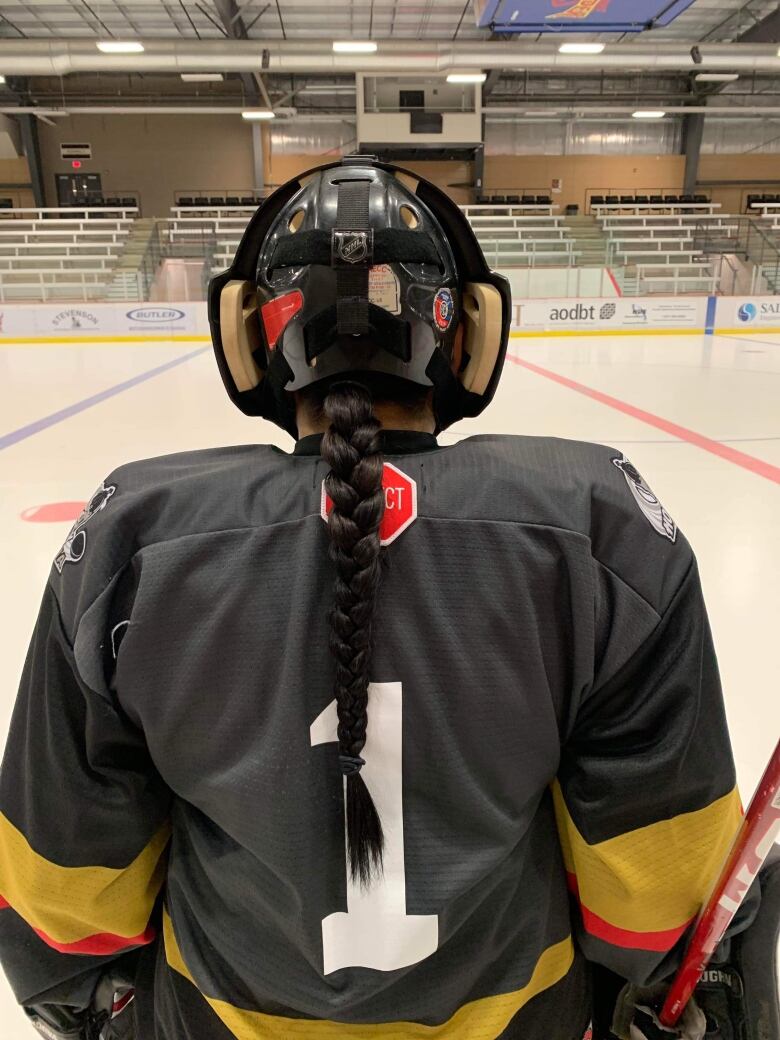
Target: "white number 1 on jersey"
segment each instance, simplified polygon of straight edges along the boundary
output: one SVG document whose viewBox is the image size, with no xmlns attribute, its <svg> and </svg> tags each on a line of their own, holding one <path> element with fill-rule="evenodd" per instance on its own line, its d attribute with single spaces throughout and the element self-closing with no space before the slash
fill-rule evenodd
<svg viewBox="0 0 780 1040">
<path fill-rule="evenodd" d="M 322 920 L 322 928 L 325 975 L 350 965 L 389 971 L 413 965 L 434 953 L 438 947 L 438 916 L 410 916 L 406 912 L 406 888 L 403 826 L 402 683 L 370 683 L 369 692 L 367 741 L 362 756 L 367 761 L 361 773 L 372 795 L 381 819 L 385 835 L 384 874 L 375 879 L 367 892 L 353 882 L 347 869 L 347 913 L 335 912 Z M 311 746 L 337 741 L 337 711 L 334 699 L 311 726 Z"/>
</svg>

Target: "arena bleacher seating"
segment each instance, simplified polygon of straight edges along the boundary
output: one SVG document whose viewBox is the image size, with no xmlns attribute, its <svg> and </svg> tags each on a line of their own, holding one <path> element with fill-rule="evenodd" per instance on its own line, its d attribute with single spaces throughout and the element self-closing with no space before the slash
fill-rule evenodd
<svg viewBox="0 0 780 1040">
<path fill-rule="evenodd" d="M 527 189 L 522 189 L 506 194 L 496 191 L 490 194 L 482 192 L 477 193 L 473 206 L 501 207 L 510 206 L 521 209 L 527 212 L 535 212 L 546 211 L 553 205 L 551 197 L 547 194 Z"/>
<path fill-rule="evenodd" d="M 745 211 L 750 215 L 760 214 L 767 208 L 780 207 L 780 194 L 748 194 L 745 207 Z"/>
<path fill-rule="evenodd" d="M 664 200 L 664 213 L 657 212 L 650 201 L 646 204 L 637 199 L 628 213 L 623 206 L 616 208 L 591 202 L 597 221 L 608 240 L 607 261 L 610 267 L 621 271 L 624 281 L 638 292 L 669 292 L 673 293 L 712 292 L 716 290 L 716 266 L 712 255 L 703 255 L 696 241 L 704 229 L 725 239 L 738 229 L 734 219 L 716 212 L 718 204 L 706 200 L 697 203 L 695 196 L 680 196 L 676 202 Z"/>
<path fill-rule="evenodd" d="M 678 211 L 704 213 L 712 212 L 721 204 L 713 203 L 704 193 L 678 195 L 653 193 L 613 194 L 592 193 L 589 198 L 589 211 L 595 215 L 608 210 L 631 211 L 645 210 L 650 211 Z"/>
<path fill-rule="evenodd" d="M 668 293 L 716 292 L 716 264 L 712 254 L 703 255 L 696 240 L 703 227 L 726 243 L 736 230 L 735 218 L 720 213 L 720 205 L 701 194 L 668 195 L 659 191 L 619 196 L 593 194 L 589 201 L 593 217 L 580 218 L 573 212 L 563 217 L 549 195 L 478 195 L 479 201 L 462 207 L 477 235 L 490 264 L 500 267 L 576 267 L 589 252 L 586 244 L 580 252 L 576 221 L 591 219 L 605 240 L 605 264 L 620 273 L 628 291 Z M 239 196 L 242 205 L 235 206 L 234 197 L 224 196 L 224 205 L 204 205 L 198 197 L 181 196 L 172 210 L 164 234 L 178 255 L 208 256 L 210 274 L 229 266 L 256 200 Z"/>
<path fill-rule="evenodd" d="M 87 194 L 74 197 L 57 208 L 69 211 L 75 210 L 80 211 L 84 210 L 97 211 L 104 209 L 131 208 L 140 211 L 139 199 L 136 195 L 121 196 L 115 195 L 105 196 L 99 192 L 92 192 Z"/>
<path fill-rule="evenodd" d="M 110 209 L 101 207 L 16 208 L 0 212 L 0 300 L 27 299 L 48 300 L 71 299 L 88 301 L 102 298 L 111 282 L 113 271 L 138 211 L 136 206 L 117 206 Z"/>
<path fill-rule="evenodd" d="M 555 208 L 549 196 L 520 196 L 519 203 L 506 204 L 498 210 L 491 204 L 468 205 L 461 207 L 473 227 L 488 261 L 495 266 L 561 266 L 568 267 L 576 265 L 578 256 L 563 217 L 553 214 Z"/>
<path fill-rule="evenodd" d="M 560 216 L 554 215 L 555 207 L 549 195 L 492 196 L 486 201 L 463 207 L 490 262 L 498 266 L 574 266 L 577 261 L 577 253 Z M 223 270 L 231 261 L 246 224 L 256 205 L 255 199 L 241 198 L 242 205 L 237 207 L 224 198 L 225 205 L 207 206 L 199 205 L 197 197 L 190 206 L 189 197 L 180 197 L 178 205 L 172 207 L 163 235 L 172 249 L 180 255 L 209 255 L 213 271 Z"/>
<path fill-rule="evenodd" d="M 591 193 L 588 202 L 591 216 L 579 217 L 576 204 L 567 204 L 565 216 L 549 194 L 528 193 L 480 195 L 481 201 L 461 207 L 475 231 L 490 264 L 497 267 L 562 268 L 605 265 L 614 271 L 628 292 L 712 292 L 717 290 L 715 253 L 738 252 L 729 246 L 739 219 L 720 212 L 720 205 L 699 193 L 667 194 L 660 191 L 628 194 Z M 103 197 L 100 206 L 74 206 L 56 209 L 8 209 L 0 206 L 0 299 L 104 299 L 137 211 L 130 196 Z M 258 195 L 180 195 L 160 229 L 167 255 L 205 259 L 209 275 L 228 267 L 245 228 L 259 201 Z M 762 195 L 749 198 L 754 223 L 780 242 L 780 196 Z"/>
<path fill-rule="evenodd" d="M 255 208 L 261 203 L 263 196 L 259 193 L 249 194 L 234 190 L 227 190 L 220 194 L 212 194 L 206 195 L 201 192 L 191 191 L 184 193 L 175 193 L 175 202 L 173 210 L 191 208 L 211 210 L 215 208 L 236 207 L 251 207 Z"/>
<path fill-rule="evenodd" d="M 208 257 L 212 273 L 227 267 L 232 260 L 241 237 L 258 204 L 254 196 L 238 197 L 238 203 L 234 202 L 234 197 L 221 199 L 221 205 L 211 205 L 201 204 L 199 197 L 179 197 L 178 204 L 172 207 L 162 233 L 170 253 L 181 256 Z"/>
</svg>

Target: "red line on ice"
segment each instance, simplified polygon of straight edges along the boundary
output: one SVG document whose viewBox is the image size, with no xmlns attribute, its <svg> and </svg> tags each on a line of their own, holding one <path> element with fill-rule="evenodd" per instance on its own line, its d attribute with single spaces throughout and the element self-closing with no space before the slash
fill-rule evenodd
<svg viewBox="0 0 780 1040">
<path fill-rule="evenodd" d="M 74 521 L 79 517 L 86 503 L 82 502 L 57 502 L 44 504 L 27 508 L 20 515 L 21 519 L 29 522 L 38 523 Z"/>
<path fill-rule="evenodd" d="M 669 434 L 677 438 L 775 483 L 780 484 L 780 468 L 711 438 L 607 394 L 509 353 L 507 359 L 517 365 L 553 381 Z"/>
</svg>

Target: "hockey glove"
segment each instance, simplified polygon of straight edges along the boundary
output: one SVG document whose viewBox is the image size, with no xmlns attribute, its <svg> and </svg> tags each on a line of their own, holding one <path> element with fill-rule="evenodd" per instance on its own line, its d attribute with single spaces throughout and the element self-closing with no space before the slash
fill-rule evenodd
<svg viewBox="0 0 780 1040">
<path fill-rule="evenodd" d="M 134 991 L 125 981 L 109 974 L 103 977 L 96 989 L 91 1008 L 85 1011 L 78 1011 L 66 1005 L 44 1004 L 24 1009 L 31 1023 L 38 1033 L 47 1040 L 136 1040 L 133 1003 Z"/>
<path fill-rule="evenodd" d="M 110 974 L 103 977 L 94 994 L 91 1028 L 92 1032 L 87 1034 L 86 1040 L 136 1040 L 134 1008 L 135 990 L 120 976 Z"/>
<path fill-rule="evenodd" d="M 55 1005 L 40 1005 L 30 1008 L 24 1008 L 25 1013 L 36 1031 L 47 1040 L 85 1040 L 87 1025 L 87 1016 L 85 1012 L 76 1012 L 70 1007 Z"/>
<path fill-rule="evenodd" d="M 622 1040 L 704 1040 L 707 1028 L 706 1018 L 694 999 L 690 1001 L 676 1027 L 670 1028 L 662 1026 L 657 1016 L 667 987 L 638 988 L 627 984 L 621 992 L 616 1005 L 612 1029 L 613 1033 Z"/>
</svg>

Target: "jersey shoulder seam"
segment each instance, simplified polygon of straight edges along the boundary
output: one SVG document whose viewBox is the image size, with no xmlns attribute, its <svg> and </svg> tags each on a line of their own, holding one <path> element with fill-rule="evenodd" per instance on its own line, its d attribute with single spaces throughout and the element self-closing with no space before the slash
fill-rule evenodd
<svg viewBox="0 0 780 1040">
<path fill-rule="evenodd" d="M 440 516 L 420 516 L 419 520 L 438 521 L 449 523 L 473 523 L 498 524 L 554 531 L 586 541 L 590 547 L 590 558 L 598 565 L 622 584 L 660 619 L 663 615 L 655 606 L 622 576 L 593 554 L 591 537 L 584 532 L 552 524 L 510 519 L 444 517 Z M 317 511 L 294 518 L 261 525 L 247 525 L 186 533 L 170 538 L 151 541 L 139 547 L 117 567 L 105 581 L 103 588 L 82 613 L 82 617 L 121 571 L 131 564 L 140 553 L 158 546 L 169 545 L 187 539 L 206 536 L 270 529 L 297 524 L 312 518 L 321 518 Z M 51 585 L 58 607 L 59 602 L 55 589 Z M 77 623 L 77 630 L 81 619 Z"/>
<path fill-rule="evenodd" d="M 635 588 L 622 576 L 597 557 L 591 554 L 595 563 L 618 581 L 642 603 L 650 610 L 659 621 L 663 618 L 663 613 Z"/>
<path fill-rule="evenodd" d="M 588 542 L 591 550 L 590 555 L 594 562 L 622 584 L 637 598 L 652 611 L 659 620 L 664 615 L 644 596 L 621 575 L 602 560 L 594 555 L 592 551 L 592 540 L 588 534 L 573 529 L 551 524 L 520 520 L 483 518 L 431 517 L 423 516 L 418 519 L 459 523 L 463 522 L 470 523 L 506 524 L 516 526 L 551 530 L 583 539 Z"/>
</svg>

